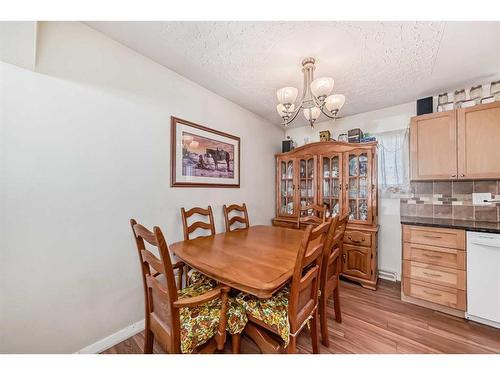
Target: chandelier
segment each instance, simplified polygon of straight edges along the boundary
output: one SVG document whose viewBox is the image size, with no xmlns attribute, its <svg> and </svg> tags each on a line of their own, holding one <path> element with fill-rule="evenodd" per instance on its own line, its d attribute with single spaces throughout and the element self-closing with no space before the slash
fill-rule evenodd
<svg viewBox="0 0 500 375">
<path fill-rule="evenodd" d="M 344 104 L 345 100 L 345 96 L 340 94 L 330 95 L 333 89 L 334 83 L 334 79 L 329 77 L 321 77 L 314 80 L 315 59 L 311 57 L 302 60 L 302 70 L 304 77 L 304 87 L 301 99 L 297 105 L 294 105 L 298 95 L 298 89 L 294 87 L 283 87 L 277 91 L 277 96 L 279 103 L 276 108 L 278 113 L 282 118 L 282 124 L 286 127 L 297 117 L 298 113 L 302 110 L 303 115 L 312 127 L 322 113 L 329 118 L 335 119 L 337 114 Z"/>
</svg>

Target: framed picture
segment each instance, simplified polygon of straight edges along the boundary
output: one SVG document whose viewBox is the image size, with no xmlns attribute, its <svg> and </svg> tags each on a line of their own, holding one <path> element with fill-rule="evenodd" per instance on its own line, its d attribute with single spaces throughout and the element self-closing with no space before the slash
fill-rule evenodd
<svg viewBox="0 0 500 375">
<path fill-rule="evenodd" d="M 171 116 L 171 186 L 176 187 L 240 187 L 240 138 L 235 136 Z"/>
</svg>

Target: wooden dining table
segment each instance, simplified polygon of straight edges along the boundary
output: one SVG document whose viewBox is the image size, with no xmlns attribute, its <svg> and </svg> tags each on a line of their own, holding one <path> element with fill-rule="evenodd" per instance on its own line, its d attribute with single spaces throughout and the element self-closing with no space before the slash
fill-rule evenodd
<svg viewBox="0 0 500 375">
<path fill-rule="evenodd" d="M 170 250 L 191 267 L 216 280 L 235 289 L 246 292 L 261 298 L 269 298 L 291 278 L 300 244 L 304 233 L 300 230 L 280 227 L 261 225 L 257 225 L 241 230 L 221 233 L 211 236 L 182 241 L 170 245 Z"/>
</svg>

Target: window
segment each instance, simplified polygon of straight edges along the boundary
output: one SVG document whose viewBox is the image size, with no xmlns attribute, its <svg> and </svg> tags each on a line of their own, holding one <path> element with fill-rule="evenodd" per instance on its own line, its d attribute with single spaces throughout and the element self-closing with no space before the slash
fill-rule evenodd
<svg viewBox="0 0 500 375">
<path fill-rule="evenodd" d="M 376 134 L 378 145 L 378 174 L 380 194 L 381 198 L 398 198 L 403 194 L 408 194 L 410 189 L 409 176 L 409 129 L 398 130 L 380 133 Z"/>
</svg>

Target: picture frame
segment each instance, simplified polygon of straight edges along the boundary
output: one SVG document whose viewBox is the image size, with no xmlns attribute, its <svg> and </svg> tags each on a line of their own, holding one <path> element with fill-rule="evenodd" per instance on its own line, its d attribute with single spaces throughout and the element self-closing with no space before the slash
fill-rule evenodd
<svg viewBox="0 0 500 375">
<path fill-rule="evenodd" d="M 176 117 L 171 116 L 171 187 L 203 187 L 226 188 L 240 188 L 240 138 L 229 134 Z"/>
</svg>

